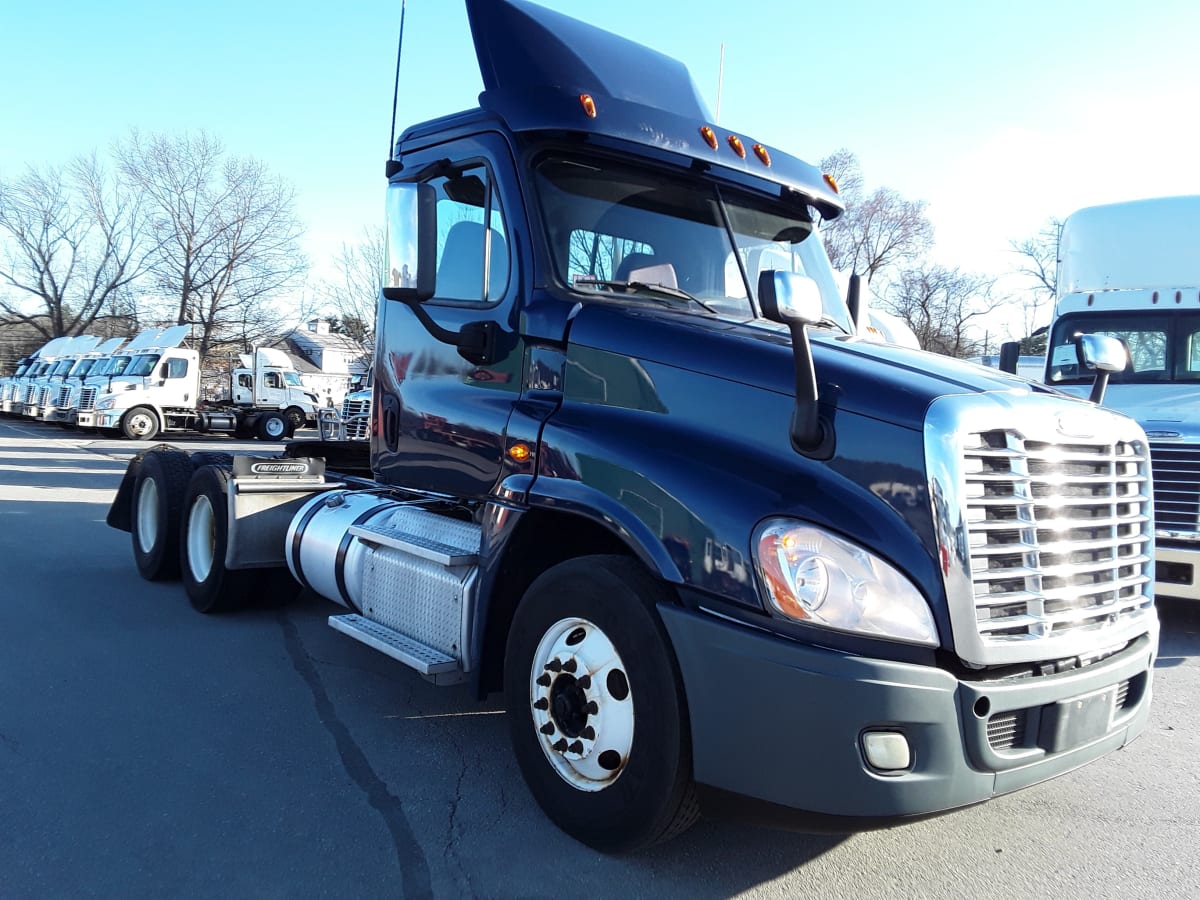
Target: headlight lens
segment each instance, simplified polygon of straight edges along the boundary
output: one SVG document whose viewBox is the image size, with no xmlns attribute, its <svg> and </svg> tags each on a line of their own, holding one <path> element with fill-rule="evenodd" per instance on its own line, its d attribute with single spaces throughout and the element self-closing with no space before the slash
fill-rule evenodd
<svg viewBox="0 0 1200 900">
<path fill-rule="evenodd" d="M 859 546 L 816 527 L 788 519 L 771 519 L 759 526 L 754 543 L 756 564 L 773 610 L 790 619 L 849 632 L 931 646 L 938 645 L 937 629 L 927 602 L 911 582 L 888 563 Z"/>
<path fill-rule="evenodd" d="M 115 404 L 115 398 L 109 397 L 97 401 L 95 408 L 105 410 L 113 408 Z"/>
</svg>

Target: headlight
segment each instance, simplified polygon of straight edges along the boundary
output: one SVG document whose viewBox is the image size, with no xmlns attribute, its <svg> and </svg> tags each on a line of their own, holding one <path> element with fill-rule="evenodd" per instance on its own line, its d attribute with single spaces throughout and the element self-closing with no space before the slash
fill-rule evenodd
<svg viewBox="0 0 1200 900">
<path fill-rule="evenodd" d="M 837 630 L 931 646 L 938 645 L 937 629 L 927 602 L 912 583 L 891 565 L 856 545 L 820 529 L 789 519 L 770 519 L 758 528 L 754 543 L 756 564 L 773 610 L 788 618 Z"/>
<path fill-rule="evenodd" d="M 107 397 L 98 401 L 96 404 L 96 409 L 112 409 L 115 405 L 115 398 L 111 397 Z"/>
</svg>

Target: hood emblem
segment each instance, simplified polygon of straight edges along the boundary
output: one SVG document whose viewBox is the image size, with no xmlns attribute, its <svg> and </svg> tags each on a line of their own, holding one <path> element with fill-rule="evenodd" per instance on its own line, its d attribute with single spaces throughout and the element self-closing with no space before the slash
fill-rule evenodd
<svg viewBox="0 0 1200 900">
<path fill-rule="evenodd" d="M 1076 415 L 1061 414 L 1056 417 L 1055 423 L 1057 432 L 1065 437 L 1082 438 L 1091 438 L 1096 433 L 1088 417 Z"/>
</svg>

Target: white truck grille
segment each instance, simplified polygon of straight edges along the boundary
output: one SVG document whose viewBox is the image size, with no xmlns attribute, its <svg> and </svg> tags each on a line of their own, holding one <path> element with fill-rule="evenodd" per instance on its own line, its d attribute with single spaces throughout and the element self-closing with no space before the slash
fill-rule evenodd
<svg viewBox="0 0 1200 900">
<path fill-rule="evenodd" d="M 71 386 L 64 385 L 60 387 L 54 406 L 59 409 L 64 409 L 69 408 L 70 402 Z"/>
<path fill-rule="evenodd" d="M 92 410 L 94 407 L 98 389 L 94 386 L 86 386 L 81 389 L 79 408 L 82 411 Z"/>
<path fill-rule="evenodd" d="M 1156 528 L 1184 534 L 1195 534 L 1200 531 L 1200 446 L 1178 444 L 1152 443 L 1150 449 L 1154 480 L 1154 501 Z"/>
<path fill-rule="evenodd" d="M 371 400 L 347 397 L 343 403 L 341 416 L 345 425 L 346 440 L 367 440 L 370 436 L 370 422 Z"/>
</svg>

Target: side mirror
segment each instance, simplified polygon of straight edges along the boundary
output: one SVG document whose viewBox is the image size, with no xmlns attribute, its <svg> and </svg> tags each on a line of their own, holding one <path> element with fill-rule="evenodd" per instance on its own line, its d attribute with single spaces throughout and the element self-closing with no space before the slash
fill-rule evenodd
<svg viewBox="0 0 1200 900">
<path fill-rule="evenodd" d="M 1016 374 L 1018 366 L 1020 351 L 1020 342 L 1014 341 L 1002 343 L 1000 350 L 998 367 L 1000 370 L 1010 374 Z"/>
<path fill-rule="evenodd" d="M 434 188 L 430 184 L 390 183 L 386 195 L 386 224 L 385 255 L 382 293 L 385 299 L 408 303 L 421 302 L 433 296 L 436 277 L 436 197 Z"/>
<path fill-rule="evenodd" d="M 767 269 L 760 272 L 758 288 L 759 302 L 765 318 L 785 324 L 812 324 L 822 321 L 823 311 L 820 290 L 815 280 L 807 276 L 793 273 Z"/>
<path fill-rule="evenodd" d="M 1128 360 L 1128 349 L 1122 341 L 1114 337 L 1091 334 L 1081 334 L 1076 337 L 1076 351 L 1079 364 L 1097 373 L 1090 397 L 1091 402 L 1098 404 L 1102 402 L 1110 373 L 1125 371 Z"/>
</svg>

